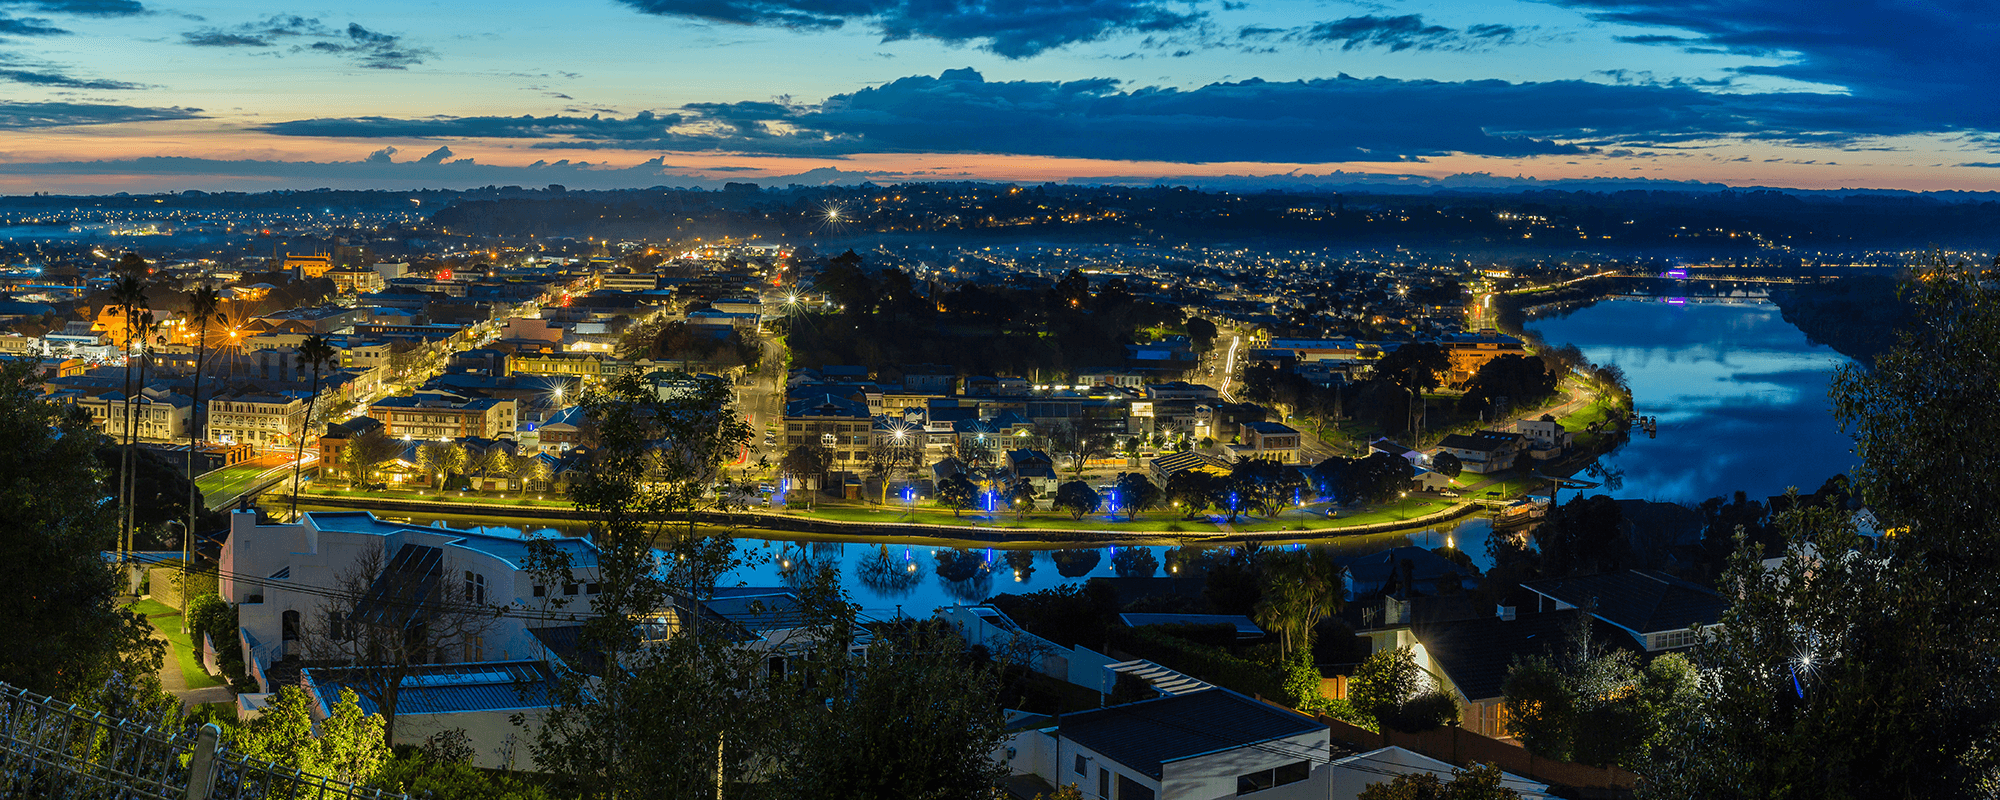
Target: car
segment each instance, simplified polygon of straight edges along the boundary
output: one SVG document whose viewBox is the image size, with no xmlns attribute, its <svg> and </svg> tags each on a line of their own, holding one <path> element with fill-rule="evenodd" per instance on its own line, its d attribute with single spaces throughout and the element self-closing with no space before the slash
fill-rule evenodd
<svg viewBox="0 0 2000 800">
<path fill-rule="evenodd" d="M 1443 490 L 1438 493 L 1445 497 L 1451 497 L 1455 498 L 1460 496 L 1457 492 L 1449 490 Z"/>
</svg>

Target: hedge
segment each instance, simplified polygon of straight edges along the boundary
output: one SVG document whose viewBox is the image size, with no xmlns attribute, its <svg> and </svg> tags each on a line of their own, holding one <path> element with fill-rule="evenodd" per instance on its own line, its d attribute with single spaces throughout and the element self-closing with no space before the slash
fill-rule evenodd
<svg viewBox="0 0 2000 800">
<path fill-rule="evenodd" d="M 1217 648 L 1188 641 L 1149 627 L 1112 627 L 1109 638 L 1112 646 L 1139 658 L 1149 660 L 1197 679 L 1245 694 L 1279 700 L 1283 698 L 1284 677 L 1281 671 L 1237 657 Z"/>
</svg>

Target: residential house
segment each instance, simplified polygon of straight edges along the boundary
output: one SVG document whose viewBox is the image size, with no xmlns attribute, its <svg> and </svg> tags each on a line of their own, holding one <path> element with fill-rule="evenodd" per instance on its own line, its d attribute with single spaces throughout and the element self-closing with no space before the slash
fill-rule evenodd
<svg viewBox="0 0 2000 800">
<path fill-rule="evenodd" d="M 440 581 L 461 581 L 467 602 L 535 612 L 497 616 L 491 629 L 475 640 L 440 646 L 429 661 L 445 663 L 522 659 L 542 652 L 525 627 L 525 619 L 545 620 L 552 614 L 587 615 L 598 588 L 595 582 L 597 549 L 584 538 L 555 538 L 549 544 L 573 559 L 574 584 L 548 585 L 526 570 L 529 548 L 521 536 L 410 525 L 380 520 L 367 512 L 308 512 L 292 524 L 262 524 L 254 510 L 231 513 L 229 533 L 221 549 L 219 595 L 238 606 L 239 642 L 217 642 L 217 647 L 238 646 L 264 692 L 277 689 L 267 670 L 279 662 L 296 663 L 305 656 L 306 637 L 333 624 L 334 602 L 326 593 L 358 564 L 373 559 L 384 566 L 369 586 L 368 597 L 433 597 Z M 390 603 L 377 610 L 417 618 L 432 611 L 419 601 Z M 347 599 L 357 613 L 366 613 L 368 600 Z M 570 602 L 559 610 L 548 601 L 559 598 Z"/>
<path fill-rule="evenodd" d="M 1196 800 L 1251 795 L 1272 800 L 1323 800 L 1328 796 L 1331 761 L 1352 751 L 1335 751 L 1327 724 L 1222 688 L 1207 688 L 1038 720 L 1015 733 L 1004 753 L 1011 772 L 1033 774 L 1054 785 L 1076 784 L 1086 797 L 1108 800 Z"/>
<path fill-rule="evenodd" d="M 1440 441 L 1438 450 L 1452 454 L 1460 460 L 1464 471 L 1477 474 L 1491 474 L 1512 468 L 1525 438 L 1521 434 L 1490 431 L 1480 431 L 1473 434 L 1450 434 Z"/>
<path fill-rule="evenodd" d="M 1339 800 L 1358 798 L 1370 785 L 1391 782 L 1397 775 L 1430 773 L 1448 785 L 1460 770 L 1453 765 L 1397 746 L 1390 746 L 1337 759 L 1331 764 L 1330 791 L 1327 797 Z M 1547 785 L 1502 771 L 1500 784 L 1524 800 L 1545 800 L 1551 797 Z"/>
<path fill-rule="evenodd" d="M 542 660 L 516 660 L 425 664 L 409 668 L 401 676 L 402 684 L 397 693 L 395 736 L 389 744 L 422 747 L 434 734 L 455 729 L 463 731 L 472 752 L 471 765 L 486 769 L 531 769 L 533 765 L 525 733 L 536 729 L 548 711 L 556 706 L 557 674 Z M 302 670 L 302 682 L 317 702 L 311 713 L 318 722 L 329 718 L 342 690 L 352 684 L 379 685 L 380 678 L 367 679 L 364 674 L 379 667 L 310 667 Z M 363 713 L 374 714 L 380 710 L 372 700 L 357 693 L 357 702 Z M 518 714 L 526 728 L 513 722 Z"/>
<path fill-rule="evenodd" d="M 1573 433 L 1569 431 L 1551 415 L 1543 415 L 1540 419 L 1532 420 L 1523 419 L 1515 423 L 1514 432 L 1523 436 L 1530 456 L 1536 460 L 1546 460 L 1559 457 L 1569 449 L 1573 441 Z"/>
<path fill-rule="evenodd" d="M 1538 596 L 1540 607 L 1547 610 L 1586 608 L 1601 622 L 1626 633 L 1645 651 L 1654 652 L 1682 649 L 1698 643 L 1702 637 L 1694 628 L 1718 623 L 1727 603 L 1711 589 L 1652 570 L 1625 570 L 1617 572 L 1533 581 L 1521 585 Z"/>
<path fill-rule="evenodd" d="M 1407 595 L 1412 586 L 1419 594 L 1435 594 L 1440 581 L 1457 584 L 1460 590 L 1476 588 L 1478 579 L 1477 572 L 1422 547 L 1402 546 L 1347 560 L 1342 580 L 1345 599 L 1350 602 L 1374 597 L 1393 590 Z"/>
<path fill-rule="evenodd" d="M 193 403 L 190 398 L 176 393 L 147 389 L 135 396 L 130 411 L 133 423 L 132 430 L 140 441 L 174 442 L 186 439 L 188 429 L 192 422 Z M 89 414 L 95 427 L 117 441 L 123 441 L 127 434 L 127 406 L 124 393 L 113 391 L 91 396 L 74 397 L 74 404 Z"/>
<path fill-rule="evenodd" d="M 1251 458 L 1269 460 L 1287 464 L 1298 463 L 1301 439 L 1298 431 L 1280 423 L 1272 422 L 1244 422 L 1242 426 L 1242 445 L 1231 447 L 1231 452 L 1241 459 Z"/>
</svg>

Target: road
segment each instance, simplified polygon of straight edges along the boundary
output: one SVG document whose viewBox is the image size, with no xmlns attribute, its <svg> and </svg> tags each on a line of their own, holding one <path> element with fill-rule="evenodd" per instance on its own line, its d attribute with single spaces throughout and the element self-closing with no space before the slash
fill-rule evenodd
<svg viewBox="0 0 2000 800">
<path fill-rule="evenodd" d="M 1234 361 L 1241 339 L 1241 335 L 1234 335 L 1224 363 L 1221 383 L 1218 390 L 1222 397 L 1229 402 L 1236 402 L 1230 390 L 1230 385 L 1235 374 Z"/>
<path fill-rule="evenodd" d="M 205 503 L 210 510 L 221 510 L 233 507 L 240 498 L 262 491 L 289 478 L 293 469 L 293 462 L 286 454 L 270 453 L 252 461 L 208 473 L 197 480 L 197 486 L 201 489 Z M 308 467 L 317 461 L 317 456 L 309 453 L 303 459 Z"/>
</svg>

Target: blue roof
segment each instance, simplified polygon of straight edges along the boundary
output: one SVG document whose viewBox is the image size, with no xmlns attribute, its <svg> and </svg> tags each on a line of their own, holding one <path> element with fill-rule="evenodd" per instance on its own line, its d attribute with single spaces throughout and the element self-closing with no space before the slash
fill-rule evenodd
<svg viewBox="0 0 2000 800">
<path fill-rule="evenodd" d="M 398 695 L 398 714 L 438 714 L 548 707 L 553 705 L 554 674 L 540 661 L 507 661 L 425 665 L 413 667 L 403 678 Z M 337 703 L 343 683 L 357 679 L 371 667 L 337 668 L 308 668 L 303 672 L 322 704 L 328 708 Z M 372 700 L 362 695 L 356 701 L 364 713 L 379 714 L 379 709 Z"/>
<path fill-rule="evenodd" d="M 350 512 L 307 512 L 306 516 L 320 529 L 386 536 L 406 532 L 457 537 L 445 543 L 445 547 L 458 547 L 498 558 L 517 569 L 523 568 L 529 555 L 528 542 L 523 538 L 459 529 L 410 525 L 380 520 L 368 511 Z M 545 539 L 552 545 L 569 553 L 575 568 L 594 568 L 597 564 L 597 547 L 582 538 L 557 537 Z"/>
</svg>

